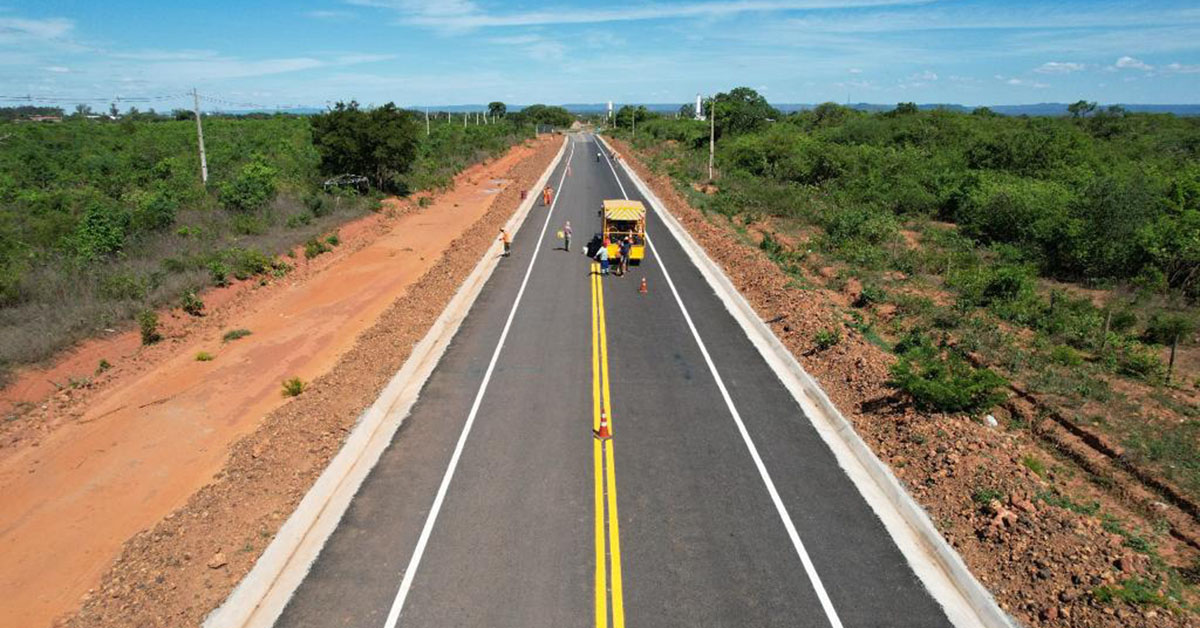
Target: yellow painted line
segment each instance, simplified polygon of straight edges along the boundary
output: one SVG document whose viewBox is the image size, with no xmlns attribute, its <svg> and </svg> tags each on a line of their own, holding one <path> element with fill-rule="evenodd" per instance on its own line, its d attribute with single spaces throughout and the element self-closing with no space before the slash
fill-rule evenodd
<svg viewBox="0 0 1200 628">
<path fill-rule="evenodd" d="M 593 438 L 594 477 L 595 543 L 595 628 L 607 628 L 607 604 L 606 551 L 604 517 L 605 507 L 604 497 L 602 441 Z M 592 374 L 593 410 L 593 430 L 599 430 L 600 403 L 601 395 L 598 329 L 597 297 L 598 277 L 595 273 L 598 265 L 592 263 L 591 286 Z"/>
<path fill-rule="evenodd" d="M 609 549 L 611 576 L 611 589 L 613 620 L 613 628 L 624 628 L 623 585 L 619 536 L 619 522 L 617 503 L 614 444 L 611 439 L 603 443 L 606 454 L 605 462 L 607 486 Z M 603 283 L 599 275 L 594 275 L 599 323 L 599 343 L 603 406 L 606 411 L 610 433 L 615 434 L 610 396 L 606 330 L 606 321 L 604 305 Z"/>
</svg>

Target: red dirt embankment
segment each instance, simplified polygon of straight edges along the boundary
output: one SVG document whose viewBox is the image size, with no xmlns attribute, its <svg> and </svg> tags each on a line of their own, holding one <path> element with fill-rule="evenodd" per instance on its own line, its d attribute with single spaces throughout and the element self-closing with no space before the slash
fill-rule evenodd
<svg viewBox="0 0 1200 628">
<path fill-rule="evenodd" d="M 347 429 L 399 365 L 458 286 L 440 267 L 472 265 L 495 237 L 493 223 L 507 219 L 519 201 L 518 190 L 532 185 L 557 150 L 560 142 L 544 139 L 517 147 L 498 160 L 469 168 L 426 209 L 392 200 L 385 212 L 343 226 L 336 251 L 300 264 L 293 274 L 266 287 L 253 282 L 203 295 L 211 315 L 199 320 L 177 314 L 165 325 L 169 341 L 143 350 L 132 332 L 90 342 L 48 371 L 23 373 L 13 390 L 34 399 L 39 389 L 31 380 L 90 375 L 101 356 L 115 364 L 88 387 L 61 391 L 7 428 L 0 456 L 0 585 L 6 592 L 1 628 L 38 628 L 86 603 L 75 623 L 88 626 L 194 625 L 221 599 L 250 565 L 341 441 Z M 302 396 L 288 402 L 281 394 L 281 381 L 294 376 L 314 382 Z M 237 327 L 252 331 L 247 337 L 223 343 L 223 332 Z M 212 362 L 195 361 L 199 350 L 213 354 Z M 122 545 L 137 535 L 114 564 Z"/>
</svg>

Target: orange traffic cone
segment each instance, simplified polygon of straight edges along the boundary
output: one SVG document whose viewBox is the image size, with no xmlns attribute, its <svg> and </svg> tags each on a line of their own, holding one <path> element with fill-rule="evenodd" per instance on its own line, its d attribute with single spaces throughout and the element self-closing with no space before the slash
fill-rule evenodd
<svg viewBox="0 0 1200 628">
<path fill-rule="evenodd" d="M 596 438 L 603 440 L 611 439 L 611 434 L 606 413 L 602 408 L 600 418 L 600 425 L 599 430 L 595 432 Z"/>
<path fill-rule="evenodd" d="M 645 277 L 643 277 L 639 289 L 639 293 L 643 294 L 647 294 L 648 292 L 647 282 Z"/>
</svg>

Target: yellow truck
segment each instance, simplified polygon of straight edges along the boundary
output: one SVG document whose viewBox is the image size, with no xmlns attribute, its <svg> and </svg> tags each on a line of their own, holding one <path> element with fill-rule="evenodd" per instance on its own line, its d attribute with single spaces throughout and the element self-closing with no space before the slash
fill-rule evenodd
<svg viewBox="0 0 1200 628">
<path fill-rule="evenodd" d="M 628 236 L 632 241 L 629 264 L 637 265 L 645 258 L 646 240 L 645 230 L 646 212 L 644 205 L 639 201 L 618 199 L 616 200 L 604 200 L 602 207 L 602 236 L 607 243 L 609 258 L 616 260 L 620 253 L 620 242 Z"/>
</svg>

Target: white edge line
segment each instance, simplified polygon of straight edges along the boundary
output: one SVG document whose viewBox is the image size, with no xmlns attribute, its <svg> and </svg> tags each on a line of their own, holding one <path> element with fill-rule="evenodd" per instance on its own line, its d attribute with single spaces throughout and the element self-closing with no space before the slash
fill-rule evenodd
<svg viewBox="0 0 1200 628">
<path fill-rule="evenodd" d="M 1013 628 L 1015 623 L 996 603 L 989 591 L 979 583 L 958 554 L 942 537 L 923 508 L 915 502 L 885 464 L 880 461 L 815 381 L 761 319 L 724 273 L 634 171 L 621 161 L 622 169 L 659 215 L 663 222 L 764 358 L 801 407 L 805 415 L 834 454 L 839 464 L 880 519 L 918 577 L 946 612 L 949 620 L 957 627 Z M 607 146 L 599 135 L 596 139 Z"/>
<path fill-rule="evenodd" d="M 714 379 L 726 405 L 765 485 L 797 554 L 801 561 L 830 624 L 834 628 L 843 628 L 840 619 L 827 593 L 818 573 L 778 492 L 718 371 L 703 341 L 666 268 L 664 261 L 658 254 L 652 240 L 647 236 L 646 240 L 659 266 Z M 625 198 L 629 196 L 606 153 L 606 160 Z"/>
<path fill-rule="evenodd" d="M 496 267 L 495 259 L 501 245 L 495 242 L 485 253 L 438 318 L 373 404 L 362 414 L 341 448 L 292 513 L 250 571 L 220 606 L 212 611 L 203 623 L 203 628 L 267 628 L 272 627 L 313 564 L 361 485 L 415 404 L 423 387 Z M 541 190 L 559 164 L 570 140 L 565 138 L 558 152 L 506 225 L 510 233 L 517 233 L 537 200 L 534 191 Z"/>
<path fill-rule="evenodd" d="M 522 281 L 477 393 L 434 500 L 384 625 L 387 628 L 395 628 L 410 590 L 418 568 L 463 450 L 477 416 L 478 411 L 524 293 L 542 245 L 553 211 L 562 195 L 562 190 L 566 175 L 565 167 L 548 211 L 541 231 L 534 245 L 534 250 Z M 567 137 L 572 146 L 566 160 L 568 169 L 574 152 L 574 141 Z"/>
</svg>

